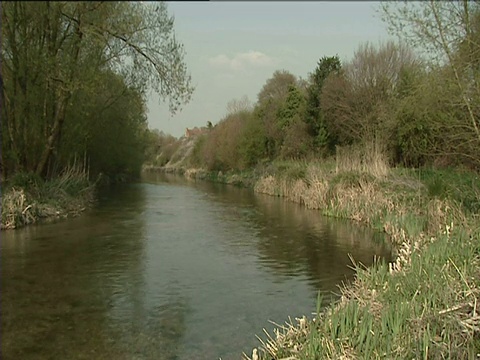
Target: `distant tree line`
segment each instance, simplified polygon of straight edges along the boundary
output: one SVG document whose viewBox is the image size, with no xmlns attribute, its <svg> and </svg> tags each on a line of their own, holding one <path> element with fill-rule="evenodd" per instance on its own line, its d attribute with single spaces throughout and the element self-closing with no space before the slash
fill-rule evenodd
<svg viewBox="0 0 480 360">
<path fill-rule="evenodd" d="M 205 135 L 198 139 L 190 160 L 192 165 L 205 167 L 211 170 L 243 169 L 278 158 L 315 159 L 334 156 L 338 147 L 374 147 L 381 150 L 392 164 L 412 167 L 431 166 L 461 166 L 480 170 L 480 3 L 476 1 L 427 2 L 407 2 L 381 3 L 381 11 L 392 33 L 399 36 L 400 41 L 390 41 L 376 45 L 370 43 L 360 44 L 351 60 L 342 64 L 338 56 L 325 56 L 319 59 L 316 67 L 305 81 L 284 70 L 275 71 L 261 89 L 253 106 L 237 106 L 245 100 L 232 101 L 235 106 L 228 106 L 228 114 Z"/>
</svg>

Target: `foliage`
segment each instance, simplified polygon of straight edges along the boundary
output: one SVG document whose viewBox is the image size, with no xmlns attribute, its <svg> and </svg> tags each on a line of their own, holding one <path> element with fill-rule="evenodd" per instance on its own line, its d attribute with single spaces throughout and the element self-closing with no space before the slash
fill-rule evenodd
<svg viewBox="0 0 480 360">
<path fill-rule="evenodd" d="M 298 159 L 307 157 L 312 152 L 313 146 L 313 139 L 308 132 L 308 127 L 299 114 L 295 114 L 288 122 L 288 127 L 284 131 L 284 136 L 282 145 L 280 150 L 279 157 L 284 158 L 294 158 Z"/>
<path fill-rule="evenodd" d="M 66 122 L 73 125 L 64 128 L 62 135 L 62 142 L 54 153 L 53 159 L 62 164 L 70 163 L 79 158 L 83 158 L 92 178 L 96 178 L 100 172 L 112 178 L 119 173 L 127 177 L 133 177 L 138 174 L 144 159 L 147 125 L 146 121 L 144 100 L 138 91 L 127 87 L 122 77 L 111 72 L 97 73 L 97 78 L 91 91 L 79 90 L 71 98 L 71 108 L 79 110 L 66 113 Z"/>
<path fill-rule="evenodd" d="M 2 3 L 2 94 L 2 167 L 7 176 L 18 171 L 35 172 L 43 177 L 57 175 L 68 165 L 72 155 L 67 151 L 69 142 L 78 148 L 77 155 L 87 157 L 91 164 L 95 164 L 107 171 L 137 171 L 141 146 L 137 135 L 144 130 L 144 97 L 148 89 L 156 91 L 163 100 L 168 98 L 170 109 L 174 114 L 182 103 L 188 102 L 193 91 L 183 58 L 183 47 L 174 37 L 173 18 L 167 14 L 166 3 L 104 2 L 17 2 Z M 133 160 L 123 164 L 113 164 L 108 170 L 102 167 L 114 157 L 101 158 L 106 149 L 116 152 L 114 156 L 120 158 L 134 149 Z M 125 108 L 116 112 L 113 107 L 120 108 L 127 97 L 132 97 L 125 105 L 133 108 L 124 115 Z M 105 117 L 98 116 L 95 123 L 87 118 L 102 113 Z M 133 132 L 133 139 L 128 139 L 128 132 Z M 110 85 L 104 93 L 105 83 Z M 115 146 L 125 148 L 112 150 Z"/>
<path fill-rule="evenodd" d="M 285 70 L 278 70 L 273 73 L 272 77 L 268 79 L 258 94 L 258 103 L 261 104 L 269 102 L 271 100 L 276 100 L 282 102 L 287 98 L 288 94 L 289 87 L 296 84 L 297 80 L 295 76 L 289 72 Z"/>
<path fill-rule="evenodd" d="M 323 57 L 318 61 L 316 69 L 310 76 L 310 81 L 307 90 L 306 110 L 305 115 L 305 121 L 308 125 L 309 134 L 315 138 L 315 144 L 321 152 L 328 152 L 328 148 L 332 149 L 333 139 L 331 139 L 324 121 L 324 113 L 320 101 L 320 97 L 326 80 L 330 74 L 338 74 L 341 69 L 341 63 L 338 55 L 331 57 Z"/>
<path fill-rule="evenodd" d="M 256 165 L 260 161 L 266 158 L 267 154 L 266 143 L 267 143 L 266 130 L 259 118 L 252 113 L 248 118 L 246 122 L 241 136 L 239 141 L 239 150 L 242 160 L 243 165 L 248 168 Z"/>
<path fill-rule="evenodd" d="M 289 85 L 288 90 L 287 96 L 283 105 L 278 111 L 277 118 L 277 123 L 280 129 L 284 130 L 292 124 L 294 117 L 299 115 L 304 112 L 305 102 L 303 95 L 298 88 L 294 85 Z"/>
<path fill-rule="evenodd" d="M 407 47 L 393 42 L 388 42 L 377 47 L 369 43 L 362 44 L 355 53 L 352 61 L 344 65 L 341 72 L 337 75 L 332 75 L 326 80 L 321 97 L 321 101 L 325 115 L 325 122 L 328 130 L 337 140 L 341 144 L 347 144 L 372 141 L 379 138 L 390 139 L 389 129 L 393 125 L 388 123 L 391 119 L 390 113 L 391 103 L 395 98 L 400 81 L 402 72 L 411 67 L 415 66 L 415 58 Z"/>
<path fill-rule="evenodd" d="M 175 153 L 181 145 L 180 141 L 170 134 L 166 134 L 162 131 L 155 129 L 152 130 L 147 130 L 145 137 L 145 164 L 150 165 L 159 166 L 163 166 L 167 164 L 172 158 Z"/>
<path fill-rule="evenodd" d="M 203 166 L 205 165 L 203 157 L 203 153 L 204 149 L 207 139 L 207 135 L 203 134 L 205 135 L 200 135 L 196 140 L 191 154 L 189 158 L 188 157 L 188 161 L 191 166 L 198 167 Z"/>
<path fill-rule="evenodd" d="M 267 155 L 272 159 L 279 154 L 283 139 L 283 131 L 282 133 L 283 121 L 279 121 L 279 116 L 285 109 L 285 104 L 290 93 L 290 102 L 297 102 L 299 96 L 294 89 L 298 84 L 297 78 L 292 74 L 284 70 L 280 71 L 276 70 L 273 74 L 271 78 L 267 80 L 258 95 L 258 99 L 257 106 L 255 110 L 256 115 L 260 118 L 265 129 L 266 139 Z M 296 104 L 290 104 L 295 108 Z M 286 114 L 287 117 L 292 114 Z"/>
<path fill-rule="evenodd" d="M 416 48 L 424 55 L 435 75 L 429 80 L 428 93 L 434 91 L 431 96 L 446 104 L 447 109 L 442 109 L 442 116 L 438 118 L 434 116 L 430 118 L 432 127 L 438 129 L 438 133 L 434 135 L 434 145 L 441 144 L 432 148 L 431 154 L 435 156 L 460 157 L 465 162 L 476 168 L 480 168 L 480 161 L 478 149 L 480 145 L 480 85 L 479 56 L 480 46 L 477 40 L 480 36 L 480 7 L 478 2 L 460 1 L 445 2 L 428 1 L 420 3 L 382 3 L 382 14 L 389 27 L 391 32 L 399 36 Z M 432 83 L 439 85 L 432 88 Z"/>
</svg>

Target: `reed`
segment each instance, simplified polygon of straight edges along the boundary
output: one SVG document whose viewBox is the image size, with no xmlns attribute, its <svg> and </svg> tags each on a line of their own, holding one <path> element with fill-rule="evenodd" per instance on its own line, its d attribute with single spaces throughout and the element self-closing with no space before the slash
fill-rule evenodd
<svg viewBox="0 0 480 360">
<path fill-rule="evenodd" d="M 75 215 L 84 210 L 88 205 L 94 201 L 94 197 L 95 185 L 89 182 L 87 172 L 79 166 L 74 165 L 65 169 L 58 177 L 48 181 L 44 181 L 40 178 L 32 174 L 19 173 L 6 184 L 2 198 L 2 214 L 1 229 L 15 229 L 42 220 Z"/>
<path fill-rule="evenodd" d="M 349 218 L 386 232 L 395 248 L 396 260 L 389 264 L 377 260 L 372 267 L 366 268 L 352 260 L 357 273 L 354 283 L 340 287 L 341 298 L 326 306 L 319 300 L 316 313 L 310 318 L 296 319 L 276 328 L 273 334 L 266 334 L 266 340 L 259 337 L 261 344 L 257 351 L 261 359 L 440 359 L 477 359 L 480 352 L 480 221 L 476 212 L 479 192 L 478 177 L 474 174 L 463 174 L 458 178 L 448 171 L 440 177 L 433 174 L 422 174 L 406 169 L 389 169 L 380 154 L 367 162 L 362 154 L 358 155 L 352 150 L 342 149 L 336 153 L 335 171 L 331 172 L 331 165 L 308 164 L 304 176 L 293 182 L 281 174 L 270 174 L 260 179 L 255 186 L 255 191 L 284 197 L 313 209 L 318 209 L 325 215 Z M 458 184 L 462 191 L 455 189 Z"/>
<path fill-rule="evenodd" d="M 434 237 L 410 238 L 404 235 L 404 242 L 394 263 L 388 264 L 377 261 L 370 269 L 354 262 L 357 272 L 357 277 L 354 283 L 341 288 L 342 295 L 339 301 L 331 304 L 316 313 L 312 319 L 304 320 L 303 324 L 298 320 L 285 326 L 279 326 L 260 348 L 261 358 L 288 359 L 382 359 L 386 358 L 405 359 L 477 359 L 480 342 L 480 233 L 469 237 L 462 228 L 450 223 Z"/>
<path fill-rule="evenodd" d="M 359 145 L 343 146 L 344 147 L 336 146 L 336 173 L 355 172 L 370 174 L 377 178 L 384 178 L 388 176 L 390 168 L 388 164 L 387 157 L 383 148 L 377 141 Z"/>
</svg>

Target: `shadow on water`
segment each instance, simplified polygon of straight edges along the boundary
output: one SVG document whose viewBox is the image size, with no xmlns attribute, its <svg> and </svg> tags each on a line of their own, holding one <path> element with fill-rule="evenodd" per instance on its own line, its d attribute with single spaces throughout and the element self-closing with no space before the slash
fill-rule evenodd
<svg viewBox="0 0 480 360">
<path fill-rule="evenodd" d="M 268 319 L 280 323 L 292 317 L 308 314 L 314 309 L 317 292 L 332 293 L 342 281 L 352 279 L 353 273 L 348 255 L 368 266 L 375 255 L 388 259 L 389 251 L 381 236 L 349 222 L 323 218 L 319 213 L 277 198 L 256 194 L 250 190 L 206 182 L 193 182 L 177 176 L 151 175 L 143 183 L 114 187 L 101 194 L 98 207 L 77 218 L 2 233 L 1 249 L 2 309 L 2 359 L 219 359 L 238 359 L 243 351 L 258 345 L 255 334 L 261 334 L 264 327 L 270 330 Z"/>
<path fill-rule="evenodd" d="M 111 194 L 102 194 L 99 207 L 80 217 L 61 222 L 30 226 L 22 229 L 2 233 L 1 255 L 2 295 L 2 359 L 174 359 L 185 325 L 185 316 L 188 306 L 187 301 L 180 296 L 174 296 L 150 308 L 143 303 L 144 280 L 142 275 L 145 241 L 144 227 L 145 190 L 140 186 L 114 188 L 115 197 Z"/>
</svg>

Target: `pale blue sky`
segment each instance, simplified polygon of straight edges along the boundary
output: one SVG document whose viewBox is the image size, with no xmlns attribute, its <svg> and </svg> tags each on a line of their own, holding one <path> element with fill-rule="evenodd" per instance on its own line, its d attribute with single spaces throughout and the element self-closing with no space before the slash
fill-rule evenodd
<svg viewBox="0 0 480 360">
<path fill-rule="evenodd" d="M 205 126 L 207 122 L 218 123 L 226 114 L 226 107 L 229 101 L 246 95 L 254 103 L 261 88 L 276 70 L 284 69 L 299 77 L 305 78 L 314 70 L 319 59 L 324 56 L 339 55 L 342 61 L 350 60 L 360 43 L 368 41 L 375 43 L 389 39 L 387 29 L 376 10 L 381 6 L 379 2 L 314 1 L 304 2 L 289 1 L 281 2 L 259 2 L 255 1 L 237 2 L 196 2 L 178 1 L 168 3 L 169 13 L 175 16 L 175 29 L 177 37 L 185 46 L 186 54 L 185 60 L 196 89 L 192 99 L 181 112 L 172 117 L 168 114 L 168 104 L 160 103 L 154 93 L 148 101 L 148 113 L 149 128 L 156 128 L 177 137 L 182 136 L 186 127 Z"/>
</svg>

